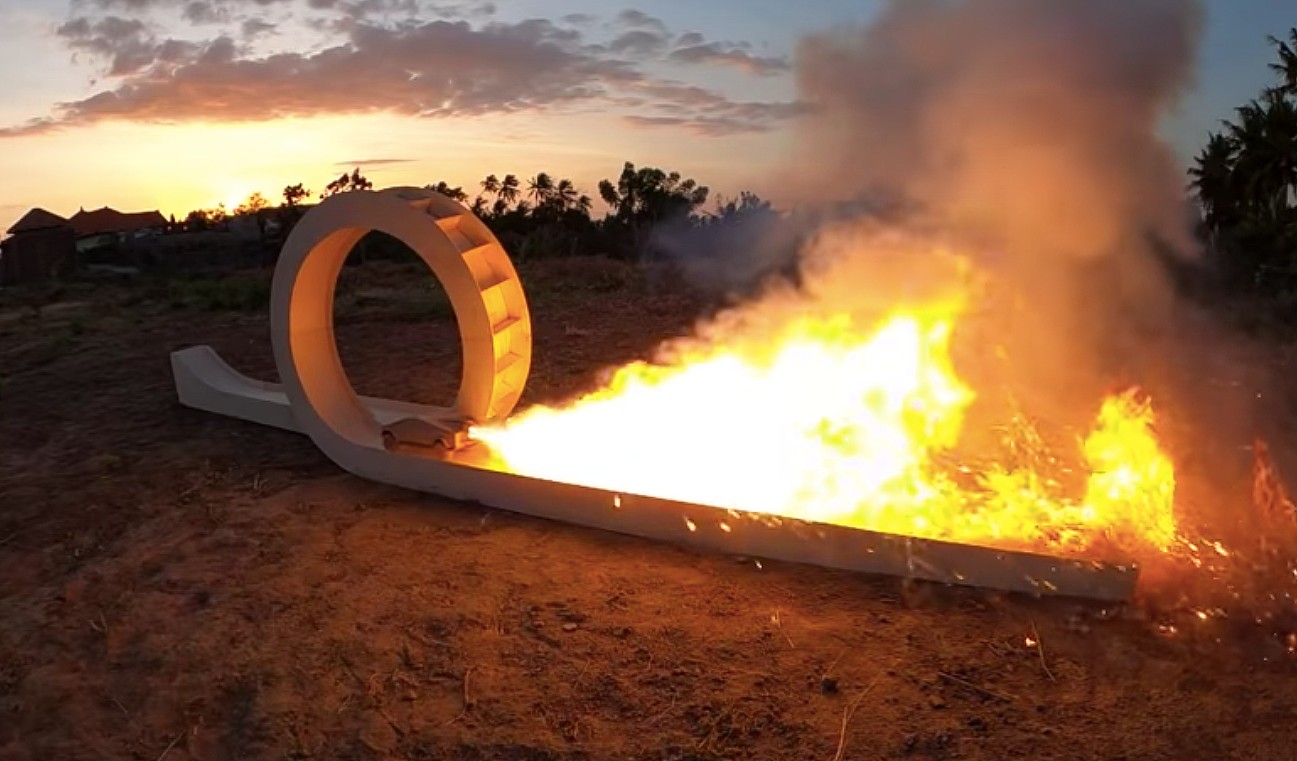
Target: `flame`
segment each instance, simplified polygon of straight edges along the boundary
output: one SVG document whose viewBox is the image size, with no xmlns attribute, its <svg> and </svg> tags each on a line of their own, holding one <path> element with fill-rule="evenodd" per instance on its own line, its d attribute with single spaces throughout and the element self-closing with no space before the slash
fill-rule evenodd
<svg viewBox="0 0 1297 761">
<path fill-rule="evenodd" d="M 488 446 L 499 469 L 558 482 L 893 533 L 1006 547 L 1079 552 L 1103 542 L 1165 550 L 1176 538 L 1173 467 L 1154 436 L 1152 407 L 1131 391 L 1103 400 L 1094 428 L 1075 453 L 1090 471 L 1084 493 L 1070 497 L 1050 475 L 1019 465 L 973 467 L 950 463 L 975 394 L 956 374 L 949 348 L 960 304 L 943 302 L 897 311 L 870 326 L 847 315 L 798 316 L 759 341 L 691 342 L 661 364 L 639 362 L 620 368 L 605 387 L 564 408 L 536 407 L 505 423 L 472 429 L 472 437 Z"/>
<path fill-rule="evenodd" d="M 1153 415 L 1150 404 L 1138 400 L 1132 391 L 1123 395 L 1109 398 L 1103 403 L 1097 427 L 1084 443 L 1083 452 L 1092 473 L 1088 481 L 1085 503 L 1089 518 L 1096 523 L 1134 532 L 1160 549 L 1167 549 L 1176 537 L 1176 526 L 1172 509 L 1175 483 L 1172 464 L 1152 434 Z"/>
</svg>

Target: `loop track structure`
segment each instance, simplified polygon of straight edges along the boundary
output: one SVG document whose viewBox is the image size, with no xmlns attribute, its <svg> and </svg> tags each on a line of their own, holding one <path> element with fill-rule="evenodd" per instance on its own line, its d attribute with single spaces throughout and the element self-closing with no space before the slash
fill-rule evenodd
<svg viewBox="0 0 1297 761">
<path fill-rule="evenodd" d="M 392 421 L 379 421 L 354 392 L 339 358 L 333 326 L 334 291 L 339 273 L 353 246 L 368 232 L 375 229 L 397 238 L 417 253 L 441 283 L 455 312 L 462 344 L 462 379 L 452 408 L 418 408 L 413 416 L 449 429 L 506 417 L 516 404 L 525 385 L 531 362 L 531 331 L 529 311 L 517 273 L 494 235 L 474 214 L 445 196 L 418 188 L 395 188 L 377 192 L 350 192 L 331 197 L 303 217 L 288 238 L 277 263 L 271 297 L 271 328 L 276 364 L 288 400 L 300 428 L 336 462 L 353 448 L 382 447 L 382 427 Z"/>
</svg>

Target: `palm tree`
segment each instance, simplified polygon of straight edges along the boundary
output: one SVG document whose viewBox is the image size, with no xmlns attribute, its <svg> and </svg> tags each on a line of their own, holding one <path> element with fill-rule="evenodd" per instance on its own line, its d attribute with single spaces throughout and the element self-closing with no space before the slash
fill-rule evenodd
<svg viewBox="0 0 1297 761">
<path fill-rule="evenodd" d="M 1287 41 L 1272 36 L 1268 38 L 1271 43 L 1276 46 L 1279 58 L 1277 62 L 1270 64 L 1271 69 L 1280 75 L 1281 81 L 1279 88 L 1283 90 L 1289 95 L 1297 95 L 1297 28 L 1292 28 Z"/>
<path fill-rule="evenodd" d="M 468 197 L 467 193 L 463 191 L 462 186 L 451 187 L 444 181 L 438 181 L 437 183 L 424 186 L 428 189 L 441 194 L 461 203 L 467 201 Z"/>
<path fill-rule="evenodd" d="M 528 197 L 538 206 L 542 205 L 546 202 L 550 200 L 554 190 L 554 184 L 552 179 L 546 172 L 540 172 L 528 181 Z"/>
<path fill-rule="evenodd" d="M 1278 89 L 1268 91 L 1262 98 L 1237 109 L 1238 122 L 1229 125 L 1230 138 L 1236 147 L 1235 175 L 1239 180 L 1242 200 L 1250 210 L 1272 220 L 1283 214 L 1290 205 L 1290 193 L 1297 185 L 1297 106 Z"/>
<path fill-rule="evenodd" d="M 513 174 L 507 174 L 501 183 L 497 196 L 507 204 L 513 204 L 520 198 L 520 183 L 517 177 Z"/>
<path fill-rule="evenodd" d="M 501 184 L 499 179 L 493 174 L 489 174 L 480 184 L 482 190 L 482 194 L 486 196 L 495 196 L 499 194 L 501 189 Z"/>
<path fill-rule="evenodd" d="M 588 216 L 591 211 L 593 206 L 591 197 L 582 193 L 577 199 L 574 207 Z"/>
<path fill-rule="evenodd" d="M 1264 91 L 1262 95 L 1237 109 L 1234 119 L 1224 123 L 1224 133 L 1211 135 L 1189 172 L 1190 184 L 1202 207 L 1204 227 L 1209 234 L 1212 247 L 1235 277 L 1235 283 L 1255 292 L 1277 294 L 1297 287 L 1297 28 L 1292 29 L 1287 40 L 1270 37 L 1279 57 L 1270 67 L 1279 75 L 1280 84 Z"/>
<path fill-rule="evenodd" d="M 553 191 L 552 196 L 556 205 L 563 210 L 567 210 L 575 207 L 579 197 L 579 193 L 570 179 L 563 178 L 559 180 Z"/>
<path fill-rule="evenodd" d="M 1233 217 L 1238 200 L 1234 195 L 1234 165 L 1236 158 L 1236 145 L 1228 136 L 1218 133 L 1211 133 L 1206 145 L 1196 158 L 1194 164 L 1188 171 L 1191 178 L 1190 186 L 1202 207 L 1204 223 L 1210 232 L 1217 232 L 1227 220 Z"/>
</svg>

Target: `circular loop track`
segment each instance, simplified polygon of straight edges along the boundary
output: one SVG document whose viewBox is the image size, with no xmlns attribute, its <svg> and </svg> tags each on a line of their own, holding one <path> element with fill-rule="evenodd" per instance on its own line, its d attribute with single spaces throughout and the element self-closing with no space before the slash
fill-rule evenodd
<svg viewBox="0 0 1297 761">
<path fill-rule="evenodd" d="M 391 235 L 414 250 L 435 274 L 448 295 L 458 323 L 463 355 L 463 375 L 452 409 L 410 406 L 417 416 L 441 418 L 461 425 L 505 418 L 518 401 L 529 372 L 531 356 L 531 324 L 522 285 L 505 251 L 485 224 L 461 204 L 430 190 L 400 187 L 377 192 L 357 191 L 332 196 L 305 214 L 286 241 L 275 270 L 270 318 L 276 365 L 296 420 L 327 454 L 338 436 L 355 446 L 382 445 L 381 427 L 357 396 L 342 367 L 334 335 L 333 304 L 337 279 L 348 253 L 366 233 L 375 230 Z"/>
</svg>

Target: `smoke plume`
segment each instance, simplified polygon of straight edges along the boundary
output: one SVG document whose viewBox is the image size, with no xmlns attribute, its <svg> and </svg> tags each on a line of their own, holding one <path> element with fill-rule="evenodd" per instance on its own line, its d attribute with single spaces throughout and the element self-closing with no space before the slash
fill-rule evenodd
<svg viewBox="0 0 1297 761">
<path fill-rule="evenodd" d="M 973 259 L 984 282 L 961 325 L 973 360 L 962 368 L 978 388 L 999 390 L 1063 428 L 1090 418 L 1097 398 L 1119 386 L 1141 384 L 1159 398 L 1158 380 L 1174 376 L 1186 343 L 1175 333 L 1180 305 L 1164 268 L 1167 252 L 1191 257 L 1195 250 L 1184 173 L 1158 129 L 1190 86 L 1203 16 L 1198 0 L 1088 0 L 1084 3 L 1031 0 L 888 0 L 870 24 L 806 36 L 795 55 L 795 77 L 805 112 L 788 171 L 801 198 L 816 201 L 777 223 L 762 217 L 761 226 L 659 235 L 657 243 L 699 280 L 741 286 L 798 251 L 800 310 L 859 314 L 887 302 L 902 308 L 916 294 L 952 288 L 946 250 Z M 746 304 L 749 312 L 786 312 L 787 291 Z"/>
<path fill-rule="evenodd" d="M 960 229 L 1022 257 L 1098 257 L 1112 254 L 1150 230 L 1175 243 L 1185 244 L 1183 174 L 1156 129 L 1189 84 L 1203 16 L 1196 0 L 1089 0 L 1083 3 L 1024 0 L 890 0 L 873 23 L 863 28 L 808 36 L 798 48 L 796 77 L 801 97 L 814 109 L 798 159 L 821 192 L 837 197 L 882 192 L 908 198 Z"/>
<path fill-rule="evenodd" d="M 800 99 L 809 107 L 793 168 L 803 197 L 900 200 L 910 229 L 937 230 L 992 275 L 994 287 L 977 307 L 992 315 L 982 349 L 1005 347 L 1016 363 L 1007 384 L 1057 410 L 1068 410 L 1114 383 L 1139 379 L 1146 372 L 1150 342 L 1161 339 L 1172 321 L 1176 302 L 1156 252 L 1194 250 L 1183 172 L 1158 128 L 1190 85 L 1203 14 L 1197 0 L 1089 0 L 1083 3 L 1030 0 L 890 0 L 870 25 L 809 35 L 799 43 L 795 70 Z M 822 245 L 805 248 L 801 255 L 827 278 L 868 289 L 873 266 L 869 246 Z"/>
</svg>

